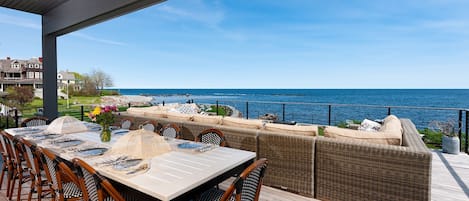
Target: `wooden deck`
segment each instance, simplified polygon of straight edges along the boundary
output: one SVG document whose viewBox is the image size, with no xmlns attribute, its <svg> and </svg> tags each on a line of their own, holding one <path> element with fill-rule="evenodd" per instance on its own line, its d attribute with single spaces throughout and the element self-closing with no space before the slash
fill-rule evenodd
<svg viewBox="0 0 469 201">
<path fill-rule="evenodd" d="M 445 154 L 438 151 L 433 151 L 432 180 L 432 200 L 437 201 L 465 201 L 469 200 L 469 155 L 462 153 L 458 155 Z M 316 199 L 304 197 L 291 193 L 277 189 L 265 186 L 262 187 L 260 201 L 289 201 L 293 200 L 298 201 L 312 201 Z M 29 191 L 29 184 L 24 184 L 22 192 L 22 200 L 27 200 L 27 194 Z M 4 185 L 0 191 L 0 201 L 7 200 L 5 196 L 6 190 L 6 185 Z M 220 188 L 224 189 L 230 184 L 232 180 L 227 180 L 220 185 Z"/>
</svg>

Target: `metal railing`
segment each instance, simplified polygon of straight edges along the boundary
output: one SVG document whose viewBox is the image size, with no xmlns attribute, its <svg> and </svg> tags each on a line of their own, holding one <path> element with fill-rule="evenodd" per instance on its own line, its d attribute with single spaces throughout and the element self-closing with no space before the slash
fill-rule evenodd
<svg viewBox="0 0 469 201">
<path fill-rule="evenodd" d="M 354 120 L 369 119 L 379 119 L 387 115 L 394 114 L 402 118 L 410 118 L 416 125 L 420 129 L 427 128 L 430 122 L 434 120 L 444 121 L 455 118 L 457 119 L 458 134 L 460 141 L 460 150 L 469 153 L 468 139 L 469 127 L 469 109 L 459 108 L 418 107 L 410 106 L 384 106 L 376 105 L 354 104 L 316 103 L 294 102 L 251 101 L 227 100 L 215 100 L 215 111 L 218 116 L 220 106 L 230 106 L 238 110 L 242 117 L 247 119 L 252 118 L 257 118 L 266 113 L 279 114 L 278 117 L 281 118 L 281 123 L 287 123 L 292 122 L 318 124 L 321 125 L 335 125 L 350 119 Z M 0 116 L 0 128 L 18 127 L 20 122 L 20 118 L 16 109 L 10 110 L 7 115 Z M 61 116 L 65 115 L 69 115 L 81 120 L 88 120 L 85 117 L 85 111 L 90 111 L 93 109 L 91 105 L 80 105 L 75 109 L 60 113 Z M 428 112 L 426 115 L 422 115 L 422 111 Z M 165 106 L 165 100 L 161 103 Z M 126 106 L 131 107 L 130 103 Z M 424 119 L 424 117 L 428 118 L 432 119 Z M 191 100 L 192 104 L 195 101 Z M 463 130 L 465 135 L 463 137 Z"/>
</svg>

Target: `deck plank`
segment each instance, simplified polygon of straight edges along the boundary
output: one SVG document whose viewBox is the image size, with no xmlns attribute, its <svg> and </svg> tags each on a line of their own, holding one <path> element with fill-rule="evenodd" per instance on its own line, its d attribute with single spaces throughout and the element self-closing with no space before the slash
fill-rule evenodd
<svg viewBox="0 0 469 201">
<path fill-rule="evenodd" d="M 445 154 L 435 150 L 431 152 L 433 153 L 432 171 L 432 181 L 431 200 L 438 201 L 464 201 L 469 200 L 469 155 L 462 153 L 458 155 Z M 305 197 L 281 190 L 273 188 L 263 185 L 260 197 L 260 201 L 289 201 L 293 200 L 298 201 L 312 201 L 316 199 Z M 223 189 L 227 188 L 234 179 L 230 179 L 220 184 L 220 188 Z M 4 185 L 0 192 L 0 201 L 7 200 L 5 196 L 5 181 Z M 23 191 L 22 200 L 26 200 L 29 184 L 25 184 Z"/>
</svg>

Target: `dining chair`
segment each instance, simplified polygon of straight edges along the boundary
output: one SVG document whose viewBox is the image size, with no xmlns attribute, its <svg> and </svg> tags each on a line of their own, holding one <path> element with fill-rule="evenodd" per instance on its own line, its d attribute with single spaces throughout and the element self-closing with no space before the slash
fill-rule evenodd
<svg viewBox="0 0 469 201">
<path fill-rule="evenodd" d="M 126 119 L 122 119 L 121 122 L 120 127 L 123 129 L 127 129 L 131 130 L 130 129 L 133 124 L 133 120 L 129 118 L 124 118 Z"/>
<path fill-rule="evenodd" d="M 201 132 L 195 139 L 196 142 L 202 142 L 202 143 L 218 145 L 223 147 L 226 145 L 226 141 L 224 135 L 221 131 L 217 129 L 211 128 L 212 129 L 207 129 Z"/>
<path fill-rule="evenodd" d="M 15 188 L 16 181 L 18 181 L 17 196 L 17 201 L 21 201 L 21 192 L 23 184 L 30 181 L 30 178 L 28 173 L 28 169 L 24 162 L 25 162 L 23 156 L 24 154 L 21 147 L 19 145 L 17 140 L 12 136 L 6 133 L 5 134 L 5 140 L 8 152 L 9 158 L 10 156 L 11 171 L 9 171 L 9 180 L 12 182 L 8 186 L 9 186 L 8 193 L 10 201 L 13 196 L 13 192 Z"/>
<path fill-rule="evenodd" d="M 180 133 L 180 127 L 177 125 L 173 123 L 169 124 L 168 124 L 163 127 L 160 132 L 160 135 L 165 137 L 174 138 L 178 139 L 181 138 Z"/>
<path fill-rule="evenodd" d="M 73 201 L 78 200 L 82 200 L 83 194 L 79 186 L 80 185 L 77 177 L 71 169 L 65 163 L 58 160 L 56 155 L 51 152 L 47 149 L 38 147 L 38 152 L 42 161 L 43 167 L 45 171 L 48 182 L 49 180 L 52 197 L 56 200 L 67 200 Z"/>
<path fill-rule="evenodd" d="M 85 162 L 80 159 L 76 158 L 72 160 L 77 170 L 79 180 L 81 189 L 82 189 L 83 195 L 84 200 L 97 201 L 108 201 L 112 200 L 117 201 L 124 201 L 124 199 L 119 193 L 112 185 L 109 181 L 97 173 L 95 169 Z"/>
<path fill-rule="evenodd" d="M 49 118 L 44 117 L 36 116 L 34 117 L 33 117 L 26 119 L 21 123 L 21 127 L 27 127 L 36 126 L 47 125 L 48 119 Z"/>
<path fill-rule="evenodd" d="M 262 186 L 264 173 L 267 167 L 268 162 L 266 158 L 261 158 L 252 164 L 242 172 L 228 188 L 226 191 L 220 190 L 216 188 L 213 188 L 203 193 L 200 197 L 199 201 L 233 201 L 258 201 L 260 191 Z"/>
<path fill-rule="evenodd" d="M 143 129 L 148 131 L 157 132 L 158 123 L 154 120 L 149 120 L 144 122 L 139 126 L 142 130 Z"/>
<path fill-rule="evenodd" d="M 47 179 L 42 176 L 41 164 L 39 159 L 39 155 L 36 151 L 36 147 L 32 143 L 25 139 L 21 139 L 19 144 L 23 147 L 24 153 L 24 157 L 28 166 L 31 179 L 31 183 L 30 190 L 28 197 L 28 201 L 31 201 L 33 193 L 37 191 L 37 200 L 40 201 L 44 197 L 50 193 L 49 183 Z"/>
<path fill-rule="evenodd" d="M 6 133 L 2 131 L 0 134 L 0 140 L 2 148 L 1 149 L 2 165 L 1 169 L 2 171 L 0 181 L 0 190 L 3 185 L 3 182 L 6 175 L 7 181 L 7 190 L 6 194 L 9 198 L 9 194 L 11 182 L 11 177 L 8 175 L 12 175 L 13 170 L 12 161 L 11 163 L 10 153 L 9 148 L 10 150 L 9 144 L 7 144 Z"/>
</svg>

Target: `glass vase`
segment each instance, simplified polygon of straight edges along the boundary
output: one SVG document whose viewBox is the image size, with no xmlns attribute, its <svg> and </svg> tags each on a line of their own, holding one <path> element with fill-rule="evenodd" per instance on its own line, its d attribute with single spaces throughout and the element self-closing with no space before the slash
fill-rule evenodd
<svg viewBox="0 0 469 201">
<path fill-rule="evenodd" d="M 103 124 L 102 126 L 102 130 L 100 136 L 102 142 L 109 142 L 111 139 L 111 130 L 109 129 L 109 125 Z"/>
</svg>

